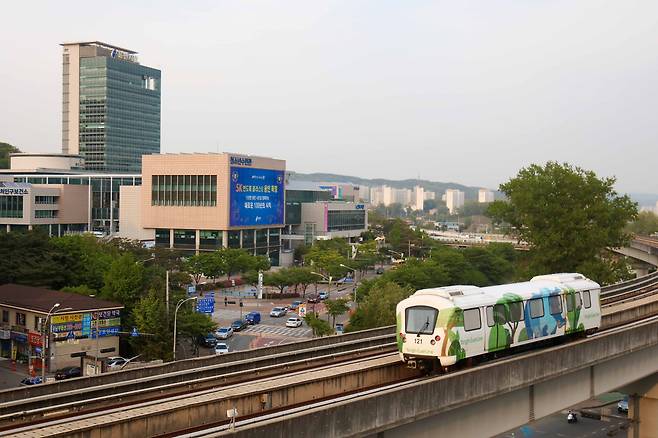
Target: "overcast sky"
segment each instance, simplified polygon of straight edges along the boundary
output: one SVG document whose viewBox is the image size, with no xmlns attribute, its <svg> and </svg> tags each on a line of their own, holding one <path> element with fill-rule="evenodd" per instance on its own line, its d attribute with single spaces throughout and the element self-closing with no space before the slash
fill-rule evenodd
<svg viewBox="0 0 658 438">
<path fill-rule="evenodd" d="M 0 30 L 0 141 L 7 141 L 29 152 L 59 152 L 61 143 L 61 42 L 98 40 L 139 51 L 141 63 L 162 69 L 162 152 L 226 151 L 285 158 L 289 170 L 401 179 L 418 177 L 494 188 L 516 174 L 521 167 L 550 160 L 564 161 L 590 169 L 602 176 L 618 176 L 618 190 L 658 193 L 658 140 L 658 1 L 549 0 L 481 1 L 315 1 L 84 1 L 4 2 Z"/>
</svg>

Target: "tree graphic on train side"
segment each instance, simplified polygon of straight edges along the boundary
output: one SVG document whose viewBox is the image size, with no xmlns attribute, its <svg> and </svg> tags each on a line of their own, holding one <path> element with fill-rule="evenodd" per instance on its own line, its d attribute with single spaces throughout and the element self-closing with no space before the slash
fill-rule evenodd
<svg viewBox="0 0 658 438">
<path fill-rule="evenodd" d="M 494 325 L 490 328 L 488 347 L 488 351 L 496 351 L 508 348 L 514 342 L 514 338 L 523 314 L 523 309 L 522 298 L 516 294 L 506 293 L 496 303 L 493 308 Z"/>
<path fill-rule="evenodd" d="M 459 327 L 464 327 L 463 309 L 455 307 L 439 311 L 436 327 L 441 327 L 445 329 L 445 334 L 441 348 L 441 356 L 456 356 L 457 361 L 466 357 L 465 351 L 460 342 L 460 336 L 458 330 L 453 330 Z"/>
<path fill-rule="evenodd" d="M 568 325 L 566 330 L 566 334 L 574 333 L 584 331 L 584 327 L 583 323 L 579 322 L 580 312 L 580 299 L 577 300 L 576 291 L 571 288 L 566 292 L 565 296 L 567 303 L 567 319 Z"/>
</svg>

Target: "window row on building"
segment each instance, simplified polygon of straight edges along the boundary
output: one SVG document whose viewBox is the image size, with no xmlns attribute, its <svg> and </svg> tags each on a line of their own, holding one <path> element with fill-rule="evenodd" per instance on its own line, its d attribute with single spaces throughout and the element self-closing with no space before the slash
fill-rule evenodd
<svg viewBox="0 0 658 438">
<path fill-rule="evenodd" d="M 57 204 L 59 197 L 57 196 L 35 196 L 35 204 L 44 204 L 46 205 Z"/>
<path fill-rule="evenodd" d="M 5 218 L 23 218 L 23 196 L 0 196 L 0 217 Z"/>
<path fill-rule="evenodd" d="M 341 231 L 365 229 L 366 227 L 366 214 L 365 210 L 330 210 L 328 213 L 327 231 Z"/>
<path fill-rule="evenodd" d="M 216 206 L 217 200 L 217 175 L 152 175 L 151 204 L 155 206 Z"/>
</svg>

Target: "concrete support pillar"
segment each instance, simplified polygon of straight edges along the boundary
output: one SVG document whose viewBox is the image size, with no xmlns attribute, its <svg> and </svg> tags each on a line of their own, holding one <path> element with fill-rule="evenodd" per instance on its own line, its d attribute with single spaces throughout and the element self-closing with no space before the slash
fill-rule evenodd
<svg viewBox="0 0 658 438">
<path fill-rule="evenodd" d="M 196 229 L 198 230 L 195 230 L 195 254 L 199 255 L 200 243 L 200 230 Z"/>
<path fill-rule="evenodd" d="M 629 408 L 628 415 L 630 422 L 628 430 L 628 438 L 658 438 L 658 397 L 658 374 L 654 374 L 630 385 L 620 390 L 629 394 L 628 407 Z"/>
<path fill-rule="evenodd" d="M 222 247 L 224 248 L 228 248 L 228 232 L 229 231 L 225 230 L 223 231 L 222 232 Z"/>
<path fill-rule="evenodd" d="M 169 249 L 174 248 L 174 229 L 170 229 L 170 236 Z"/>
</svg>

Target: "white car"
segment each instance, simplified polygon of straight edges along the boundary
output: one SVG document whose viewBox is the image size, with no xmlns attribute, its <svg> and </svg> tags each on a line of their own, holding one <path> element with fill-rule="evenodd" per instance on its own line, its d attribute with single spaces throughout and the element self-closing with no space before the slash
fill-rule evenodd
<svg viewBox="0 0 658 438">
<path fill-rule="evenodd" d="M 215 354 L 217 355 L 224 354 L 229 352 L 229 348 L 227 344 L 223 343 L 217 343 L 215 347 Z"/>
<path fill-rule="evenodd" d="M 129 360 L 122 357 L 109 357 L 106 359 L 107 367 L 110 370 L 118 370 L 123 368 L 129 361 Z"/>
<path fill-rule="evenodd" d="M 215 331 L 215 337 L 219 339 L 226 339 L 230 338 L 233 334 L 233 328 L 231 327 L 221 327 Z"/>
<path fill-rule="evenodd" d="M 300 327 L 302 324 L 302 320 L 298 317 L 290 317 L 286 322 L 286 327 Z"/>
</svg>

